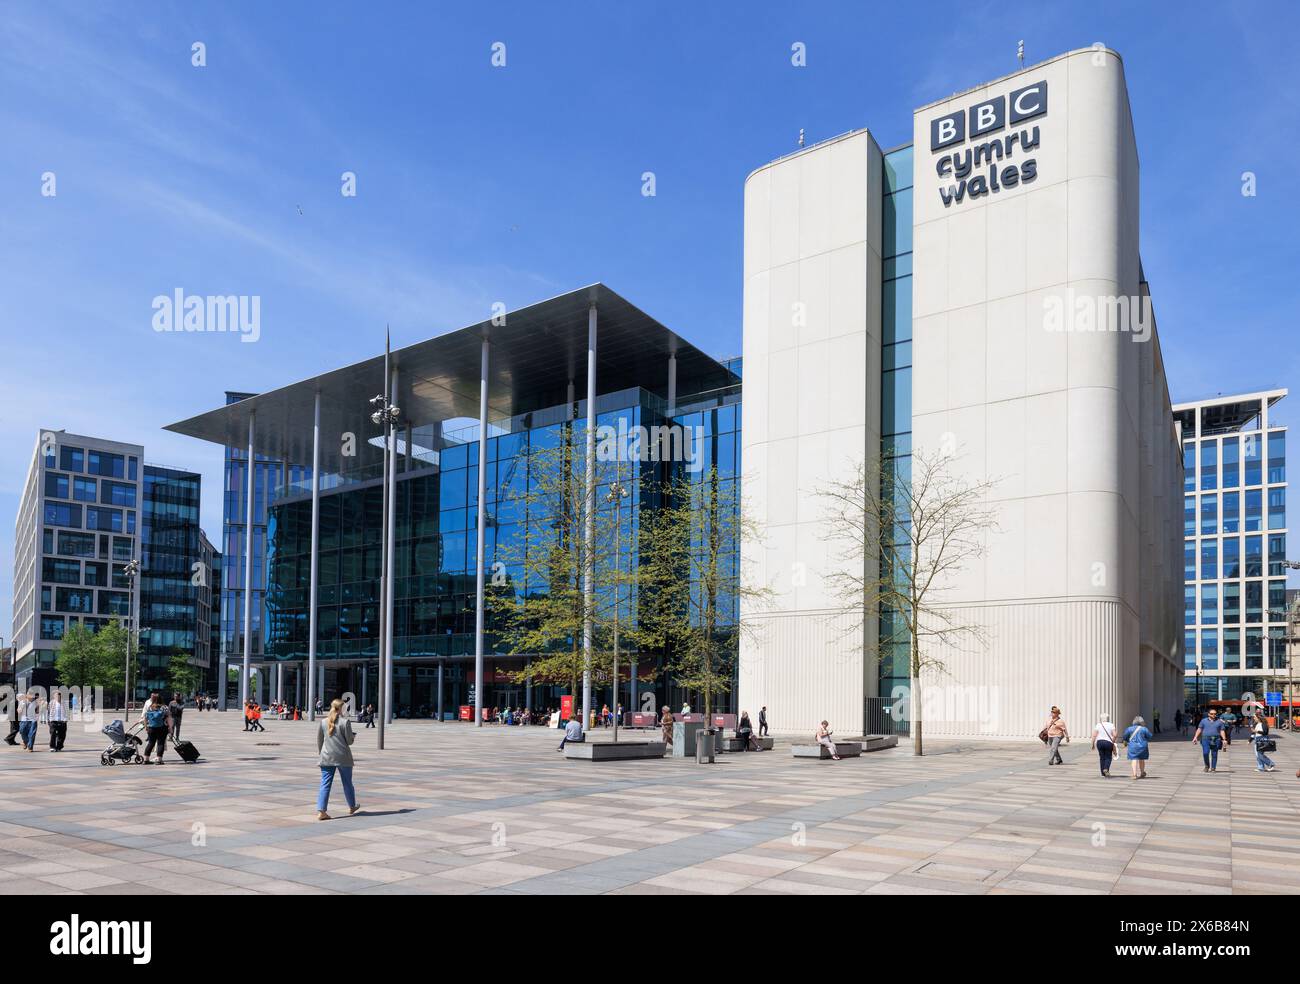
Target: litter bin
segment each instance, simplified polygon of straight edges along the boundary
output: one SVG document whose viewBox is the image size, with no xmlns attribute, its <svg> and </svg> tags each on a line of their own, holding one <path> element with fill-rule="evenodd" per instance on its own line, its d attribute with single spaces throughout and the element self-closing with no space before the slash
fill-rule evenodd
<svg viewBox="0 0 1300 984">
<path fill-rule="evenodd" d="M 715 730 L 711 729 L 703 729 L 697 737 L 696 744 L 696 752 L 697 764 L 714 763 L 716 752 Z"/>
</svg>

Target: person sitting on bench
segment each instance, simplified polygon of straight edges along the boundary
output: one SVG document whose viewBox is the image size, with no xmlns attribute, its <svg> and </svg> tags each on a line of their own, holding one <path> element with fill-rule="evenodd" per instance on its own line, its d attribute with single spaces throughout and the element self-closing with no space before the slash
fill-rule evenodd
<svg viewBox="0 0 1300 984">
<path fill-rule="evenodd" d="M 570 742 L 581 743 L 585 742 L 585 738 L 582 728 L 582 724 L 579 718 L 575 716 L 570 718 L 565 727 L 565 732 L 560 744 L 558 750 L 562 752 L 566 743 Z"/>
<path fill-rule="evenodd" d="M 828 721 L 822 720 L 815 734 L 815 738 L 818 744 L 825 746 L 830 752 L 832 759 L 838 761 L 842 759 L 838 754 L 836 747 L 831 738 L 832 733 L 828 725 Z"/>
</svg>

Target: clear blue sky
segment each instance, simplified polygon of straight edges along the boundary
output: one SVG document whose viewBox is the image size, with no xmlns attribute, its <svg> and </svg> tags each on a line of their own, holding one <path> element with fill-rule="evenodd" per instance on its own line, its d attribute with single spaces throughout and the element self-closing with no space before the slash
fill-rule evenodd
<svg viewBox="0 0 1300 984">
<path fill-rule="evenodd" d="M 1015 41 L 1024 38 L 1029 62 L 1100 41 L 1124 56 L 1142 167 L 1142 247 L 1175 400 L 1290 384 L 1296 377 L 1297 252 L 1295 175 L 1300 88 L 1294 69 L 1298 15 L 1291 5 L 1236 3 L 477 3 L 450 4 L 7 2 L 0 23 L 0 630 L 8 638 L 14 515 L 38 428 L 51 427 L 145 444 L 149 460 L 203 471 L 205 529 L 220 537 L 220 449 L 161 432 L 161 425 L 221 404 L 225 389 L 265 389 L 376 353 L 387 321 L 399 345 L 483 319 L 497 299 L 513 308 L 600 279 L 714 355 L 740 353 L 742 180 L 754 167 L 793 149 L 800 127 L 810 142 L 867 125 L 885 147 L 909 141 L 912 108 L 1015 69 Z M 180 287 L 190 293 L 261 295 L 263 339 L 253 346 L 222 335 L 160 335 L 151 330 L 151 299 Z M 357 173 L 357 197 L 340 196 L 340 173 Z M 1241 197 L 1241 173 L 1257 174 L 1258 198 Z M 656 172 L 657 197 L 641 197 L 641 172 Z M 807 44 L 807 68 L 790 66 L 793 42 Z M 491 44 L 506 43 L 507 67 L 490 66 Z M 56 173 L 57 198 L 39 194 L 44 171 Z M 206 44 L 207 67 L 191 67 L 192 42 Z"/>
</svg>

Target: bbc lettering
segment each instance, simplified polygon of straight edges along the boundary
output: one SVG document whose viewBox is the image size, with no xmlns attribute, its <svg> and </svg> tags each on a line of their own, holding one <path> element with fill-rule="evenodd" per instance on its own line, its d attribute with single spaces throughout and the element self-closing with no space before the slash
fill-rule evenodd
<svg viewBox="0 0 1300 984">
<path fill-rule="evenodd" d="M 982 102 L 931 121 L 931 150 L 935 151 L 971 138 L 1003 129 L 1008 123 L 1015 124 L 1047 113 L 1047 82 L 1041 82 L 1014 91 L 1008 96 L 1001 96 Z"/>
</svg>

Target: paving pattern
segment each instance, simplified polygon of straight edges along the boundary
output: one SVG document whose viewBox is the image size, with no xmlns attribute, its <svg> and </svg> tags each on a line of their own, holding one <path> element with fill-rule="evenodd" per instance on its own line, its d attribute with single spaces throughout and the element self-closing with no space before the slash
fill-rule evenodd
<svg viewBox="0 0 1300 984">
<path fill-rule="evenodd" d="M 361 812 L 348 818 L 336 781 L 331 822 L 315 820 L 316 766 L 312 724 L 268 720 L 266 734 L 245 734 L 238 715 L 190 712 L 183 727 L 205 757 L 190 767 L 171 756 L 166 766 L 98 765 L 106 739 L 73 723 L 64 752 L 46 750 L 44 727 L 34 753 L 0 745 L 0 894 L 487 893 L 935 894 L 1076 893 L 1300 893 L 1300 738 L 1280 736 L 1276 773 L 1260 774 L 1245 741 L 1222 755 L 1218 773 L 1204 774 L 1198 748 L 1167 735 L 1153 744 L 1148 780 L 1133 782 L 1123 761 L 1103 780 L 1085 741 L 1065 746 L 1066 765 L 1050 767 L 1039 744 L 935 743 L 919 761 L 905 747 L 842 761 L 793 760 L 781 738 L 772 752 L 725 755 L 712 767 L 681 759 L 596 763 L 566 760 L 555 751 L 559 736 L 550 730 L 402 721 L 388 729 L 388 749 L 378 752 L 374 730 L 360 730 L 354 751 Z"/>
</svg>

